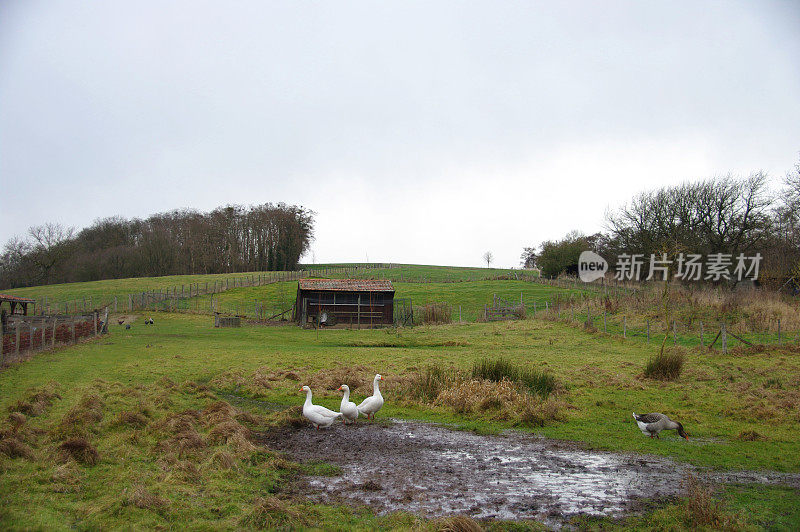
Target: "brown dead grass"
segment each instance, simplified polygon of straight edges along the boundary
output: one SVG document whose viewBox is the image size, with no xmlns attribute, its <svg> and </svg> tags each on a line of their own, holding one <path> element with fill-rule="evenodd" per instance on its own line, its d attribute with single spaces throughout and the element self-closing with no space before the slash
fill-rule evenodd
<svg viewBox="0 0 800 532">
<path fill-rule="evenodd" d="M 347 384 L 350 388 L 352 393 L 371 394 L 373 378 L 377 372 L 373 368 L 363 365 L 339 365 L 332 368 L 319 371 L 309 378 L 309 386 L 317 393 L 324 395 L 335 392 L 341 384 Z"/>
<path fill-rule="evenodd" d="M 537 426 L 542 426 L 548 422 L 564 419 L 562 404 L 554 400 L 545 400 L 520 390 L 519 386 L 507 380 L 497 382 L 473 379 L 461 381 L 441 391 L 433 404 L 451 407 L 454 412 L 461 414 L 481 413 L 487 415 L 491 418 L 500 420 L 515 421 L 522 424 Z"/>
<path fill-rule="evenodd" d="M 121 411 L 117 417 L 117 425 L 127 425 L 136 428 L 143 428 L 148 425 L 149 421 L 147 417 L 140 412 L 132 411 Z"/>
<path fill-rule="evenodd" d="M 281 528 L 288 526 L 295 527 L 299 524 L 305 524 L 307 513 L 302 513 L 296 509 L 287 501 L 271 495 L 256 498 L 253 503 L 251 511 L 241 519 L 240 525 L 248 527 L 268 529 Z"/>
<path fill-rule="evenodd" d="M 103 419 L 103 409 L 104 405 L 100 397 L 94 394 L 89 393 L 82 396 L 78 403 L 69 410 L 51 432 L 54 438 L 58 440 L 65 440 L 71 438 L 85 438 L 94 426 Z"/>
<path fill-rule="evenodd" d="M 302 415 L 302 406 L 298 405 L 271 414 L 265 417 L 265 425 L 276 428 L 287 427 L 297 428 L 306 426 L 307 422 Z"/>
<path fill-rule="evenodd" d="M 100 459 L 100 455 L 97 449 L 86 439 L 78 437 L 72 437 L 61 443 L 58 447 L 60 455 L 62 459 L 72 459 L 84 465 L 94 465 L 98 463 Z"/>
<path fill-rule="evenodd" d="M 236 469 L 237 465 L 237 459 L 230 453 L 223 450 L 216 450 L 207 463 L 208 466 L 215 469 L 224 470 Z"/>
<path fill-rule="evenodd" d="M 28 416 L 38 416 L 43 414 L 57 399 L 61 399 L 61 397 L 56 391 L 59 386 L 57 382 L 51 382 L 41 387 L 29 390 L 27 398 L 17 401 L 7 408 L 9 412 L 19 412 Z"/>
<path fill-rule="evenodd" d="M 10 458 L 24 458 L 30 460 L 34 460 L 34 453 L 33 449 L 18 437 L 15 435 L 9 435 L 4 437 L 0 437 L 0 452 Z"/>
<path fill-rule="evenodd" d="M 708 485 L 701 482 L 690 472 L 684 482 L 686 492 L 685 513 L 684 518 L 687 525 L 691 528 L 709 528 L 721 530 L 741 530 L 745 523 L 741 516 L 731 514 L 724 511 L 721 502 L 714 497 L 712 488 Z"/>
<path fill-rule="evenodd" d="M 140 486 L 127 490 L 123 491 L 123 504 L 132 505 L 141 509 L 145 509 L 161 513 L 165 511 L 168 507 L 168 501 Z"/>
</svg>

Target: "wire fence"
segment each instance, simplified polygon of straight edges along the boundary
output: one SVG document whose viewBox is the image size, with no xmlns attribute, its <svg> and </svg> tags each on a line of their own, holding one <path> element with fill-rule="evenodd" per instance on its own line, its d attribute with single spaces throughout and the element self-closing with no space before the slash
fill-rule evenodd
<svg viewBox="0 0 800 532">
<path fill-rule="evenodd" d="M 0 324 L 0 366 L 13 362 L 21 360 L 34 353 L 54 349 L 60 346 L 71 345 L 90 337 L 96 337 L 108 332 L 108 308 L 87 313 L 74 315 L 43 315 L 31 316 L 12 315 L 8 317 L 4 323 Z"/>
</svg>

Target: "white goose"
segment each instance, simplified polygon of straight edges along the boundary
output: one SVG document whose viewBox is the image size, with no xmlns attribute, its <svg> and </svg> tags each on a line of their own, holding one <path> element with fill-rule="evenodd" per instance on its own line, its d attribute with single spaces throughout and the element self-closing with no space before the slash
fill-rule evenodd
<svg viewBox="0 0 800 532">
<path fill-rule="evenodd" d="M 636 421 L 639 428 L 643 434 L 652 438 L 654 437 L 659 438 L 659 433 L 663 430 L 677 430 L 678 434 L 688 441 L 689 439 L 681 423 L 673 421 L 666 415 L 659 413 L 651 413 L 639 415 L 633 413 L 633 416 Z"/>
<path fill-rule="evenodd" d="M 305 402 L 303 406 L 303 415 L 318 429 L 321 427 L 329 427 L 338 418 L 342 416 L 342 414 L 333 411 L 320 405 L 316 405 L 312 404 L 312 394 L 311 390 L 308 386 L 304 386 L 299 390 L 307 393 Z"/>
<path fill-rule="evenodd" d="M 375 413 L 380 410 L 384 403 L 384 400 L 379 389 L 379 382 L 384 379 L 380 374 L 376 374 L 373 381 L 373 388 L 374 390 L 373 395 L 365 399 L 357 408 L 359 413 L 366 416 L 369 419 L 374 420 Z"/>
<path fill-rule="evenodd" d="M 350 395 L 350 391 L 349 386 L 342 384 L 338 390 L 344 392 L 340 408 L 340 413 L 342 414 L 344 423 L 355 422 L 359 414 L 358 408 L 354 402 L 350 401 L 349 397 Z"/>
</svg>

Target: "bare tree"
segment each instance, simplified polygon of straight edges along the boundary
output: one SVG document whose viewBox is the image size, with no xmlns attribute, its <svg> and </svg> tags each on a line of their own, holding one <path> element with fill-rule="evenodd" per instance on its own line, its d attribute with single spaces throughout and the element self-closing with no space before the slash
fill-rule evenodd
<svg viewBox="0 0 800 532">
<path fill-rule="evenodd" d="M 485 262 L 487 263 L 487 268 L 489 268 L 491 263 L 494 259 L 493 255 L 491 251 L 488 251 L 484 253 L 482 257 Z"/>
</svg>

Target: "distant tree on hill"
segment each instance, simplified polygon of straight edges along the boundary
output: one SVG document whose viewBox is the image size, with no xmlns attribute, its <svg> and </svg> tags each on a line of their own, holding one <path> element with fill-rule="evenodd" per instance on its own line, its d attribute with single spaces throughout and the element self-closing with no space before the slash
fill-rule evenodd
<svg viewBox="0 0 800 532">
<path fill-rule="evenodd" d="M 207 213 L 190 210 L 178 210 L 153 215 L 145 219 L 128 220 L 118 217 L 99 220 L 77 233 L 53 223 L 30 228 L 27 239 L 14 238 L 6 244 L 0 256 L 0 288 L 62 282 L 85 281 L 112 278 L 200 273 L 226 273 L 243 271 L 288 270 L 296 268 L 300 258 L 308 249 L 313 238 L 314 212 L 298 206 L 266 203 L 248 208 L 234 205 L 224 206 Z"/>
<path fill-rule="evenodd" d="M 487 268 L 489 268 L 491 263 L 493 260 L 493 255 L 491 251 L 488 251 L 484 253 L 482 257 L 483 259 L 487 264 Z"/>
</svg>

